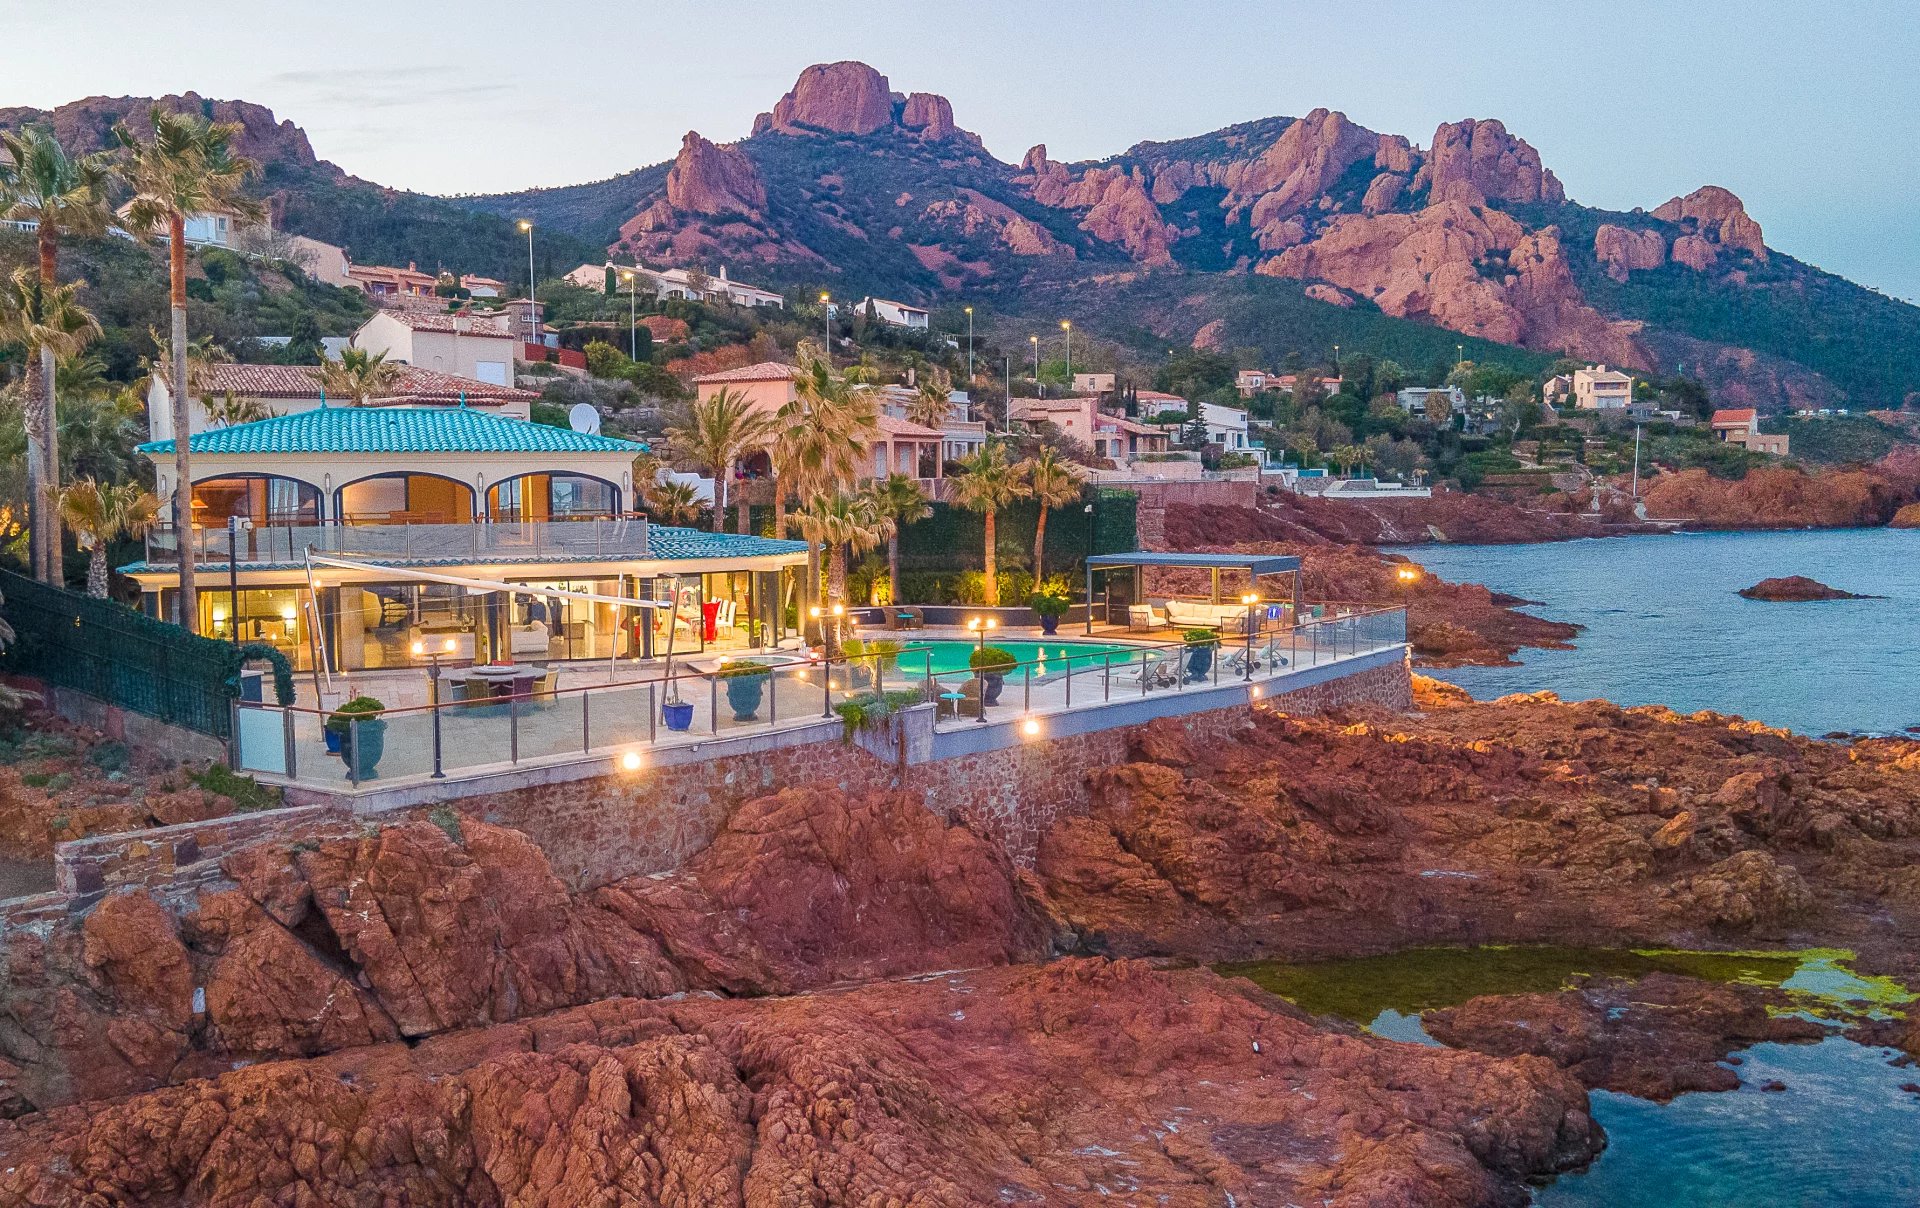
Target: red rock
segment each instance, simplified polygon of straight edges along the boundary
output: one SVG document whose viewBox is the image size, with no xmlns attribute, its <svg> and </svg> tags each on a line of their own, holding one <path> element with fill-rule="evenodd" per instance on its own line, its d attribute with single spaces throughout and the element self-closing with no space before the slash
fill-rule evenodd
<svg viewBox="0 0 1920 1208">
<path fill-rule="evenodd" d="M 1595 233 L 1595 258 L 1607 267 L 1608 275 L 1618 282 L 1626 283 L 1631 272 L 1658 268 L 1666 262 L 1666 245 L 1664 237 L 1657 231 L 1630 229 L 1611 224 L 1602 224 Z"/>
<path fill-rule="evenodd" d="M 1408 182 L 1404 176 L 1391 173 L 1382 173 L 1371 181 L 1361 203 L 1362 212 L 1369 214 L 1381 213 L 1392 209 L 1401 197 Z"/>
<path fill-rule="evenodd" d="M 704 214 L 739 213 L 757 215 L 766 205 L 765 186 L 751 160 L 738 148 L 718 146 L 692 131 L 688 131 L 666 181 L 666 201 L 675 211 Z"/>
<path fill-rule="evenodd" d="M 1307 286 L 1303 292 L 1309 298 L 1347 309 L 1354 305 L 1353 298 L 1335 287 L 1322 283 L 1315 283 Z"/>
<path fill-rule="evenodd" d="M 947 98 L 936 94 L 917 92 L 908 95 L 900 120 L 902 126 L 930 140 L 949 138 L 960 133 L 954 122 L 951 104 Z"/>
<path fill-rule="evenodd" d="M 1675 197 L 1652 211 L 1653 216 L 1667 222 L 1686 225 L 1714 244 L 1743 250 L 1763 262 L 1768 258 L 1760 226 L 1746 212 L 1740 199 L 1728 189 L 1709 185 L 1683 197 Z M 1680 259 L 1677 248 L 1675 258 Z"/>
<path fill-rule="evenodd" d="M 1552 172 L 1543 168 L 1538 152 L 1525 141 L 1510 134 L 1499 120 L 1467 120 L 1438 126 L 1426 161 L 1414 181 L 1414 190 L 1427 187 L 1431 204 L 1452 200 L 1483 206 L 1489 200 L 1559 204 L 1565 201 L 1565 191 Z"/>
<path fill-rule="evenodd" d="M 1920 528 L 1920 503 L 1910 503 L 1899 508 L 1888 523 L 1888 527 L 1905 529 L 1914 528 Z"/>
<path fill-rule="evenodd" d="M 95 985 L 124 1009 L 149 1018 L 172 1033 L 185 1033 L 191 1022 L 194 978 L 187 953 L 172 917 L 142 890 L 109 895 L 85 917 L 82 957 Z"/>
<path fill-rule="evenodd" d="M 1680 236 L 1673 241 L 1672 260 L 1698 272 L 1704 272 L 1712 268 L 1717 259 L 1717 248 L 1713 242 L 1702 236 L 1689 234 Z"/>
<path fill-rule="evenodd" d="M 83 1112 L 71 1110 L 0 1129 L 0 1199 L 32 1208 L 85 1201 L 513 1203 L 991 1203 L 1005 1200 L 1090 1205 L 1112 1201 L 1115 1188 L 1148 1202 L 1231 1195 L 1241 1203 L 1323 1202 L 1476 1205 L 1524 1202 L 1523 1181 L 1585 1163 L 1603 1144 L 1576 1083 L 1541 1057 L 1503 1059 L 1328 1033 L 1247 986 L 1197 971 L 1163 973 L 1124 963 L 1065 961 L 1046 968 L 992 971 L 777 1001 L 603 1004 L 409 1049 L 369 1049 L 345 1059 L 270 1064 Z"/>
<path fill-rule="evenodd" d="M 1734 1050 L 1759 1042 L 1787 1043 L 1816 1040 L 1830 1032 L 1820 1023 L 1782 1013 L 1792 1007 L 1790 996 L 1777 990 L 1656 973 L 1636 981 L 1610 979 L 1559 993 L 1479 997 L 1459 1006 L 1425 1013 L 1421 1018 L 1429 1033 L 1446 1045 L 1502 1056 L 1540 1054 L 1574 1075 L 1583 1085 L 1665 1103 L 1686 1092 L 1732 1090 L 1741 1084 L 1737 1074 L 1720 1063 Z"/>
<path fill-rule="evenodd" d="M 851 61 L 812 65 L 802 71 L 793 88 L 774 106 L 767 128 L 784 133 L 804 133 L 821 130 L 854 135 L 869 134 L 893 125 L 893 101 L 887 78 L 867 64 Z"/>
<path fill-rule="evenodd" d="M 1740 480 L 1715 479 L 1702 468 L 1662 474 L 1645 484 L 1643 496 L 1649 516 L 1685 518 L 1691 528 L 1723 529 L 1860 527 L 1887 524 L 1900 507 L 1914 499 L 1917 490 L 1902 459 L 1890 458 L 1866 467 L 1830 469 L 1811 475 L 1796 467 L 1765 466 L 1751 470 Z"/>
<path fill-rule="evenodd" d="M 1766 579 L 1737 593 L 1742 597 L 1755 600 L 1797 602 L 1860 599 L 1873 598 L 1836 589 L 1805 576 L 1794 575 Z"/>
</svg>

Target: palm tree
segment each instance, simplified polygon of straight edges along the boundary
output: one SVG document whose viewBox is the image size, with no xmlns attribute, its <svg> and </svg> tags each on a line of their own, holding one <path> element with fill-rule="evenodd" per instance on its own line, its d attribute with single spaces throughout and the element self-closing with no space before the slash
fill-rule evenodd
<svg viewBox="0 0 1920 1208">
<path fill-rule="evenodd" d="M 776 413 L 770 449 L 776 477 L 775 508 L 776 534 L 784 530 L 784 500 L 790 493 L 805 502 L 850 488 L 863 470 L 866 453 L 878 433 L 878 408 L 872 390 L 853 386 L 835 375 L 824 358 L 808 358 L 795 381 L 795 397 Z M 813 599 L 819 580 L 818 553 L 809 539 L 806 600 Z"/>
<path fill-rule="evenodd" d="M 390 395 L 400 375 L 400 364 L 387 362 L 384 353 L 373 353 L 362 349 L 348 348 L 343 350 L 338 361 L 329 361 L 321 366 L 318 377 L 322 391 L 330 400 L 343 401 L 352 406 L 368 406 L 375 400 Z"/>
<path fill-rule="evenodd" d="M 662 480 L 645 489 L 645 498 L 649 507 L 663 524 L 682 527 L 698 518 L 699 504 L 696 491 L 690 483 L 672 480 Z"/>
<path fill-rule="evenodd" d="M 917 394 L 906 406 L 905 417 L 908 421 L 938 431 L 946 424 L 951 409 L 950 391 L 935 380 L 928 380 L 921 385 Z"/>
<path fill-rule="evenodd" d="M 64 234 L 87 235 L 103 232 L 112 218 L 108 197 L 114 175 L 110 156 L 103 154 L 71 157 L 50 130 L 34 127 L 0 137 L 0 217 L 37 223 L 38 280 L 44 290 L 57 285 L 59 249 Z M 30 467 L 29 479 L 37 477 L 48 491 L 58 491 L 60 465 L 55 397 L 60 387 L 53 348 L 43 344 L 40 350 L 40 391 L 26 401 L 28 423 L 44 434 L 37 473 Z M 29 512 L 44 515 L 45 523 L 35 527 L 48 567 L 57 567 L 61 542 L 58 508 L 35 505 Z"/>
<path fill-rule="evenodd" d="M 1043 446 L 1037 454 L 1022 464 L 1029 492 L 1038 504 L 1033 557 L 1033 574 L 1037 591 L 1044 577 L 1043 561 L 1046 530 L 1049 509 L 1078 501 L 1082 494 L 1083 472 L 1075 463 L 1061 458 L 1051 446 Z"/>
<path fill-rule="evenodd" d="M 84 281 L 43 287 L 34 273 L 23 266 L 13 272 L 0 299 L 0 337 L 25 347 L 27 380 L 22 414 L 27 438 L 28 523 L 34 575 L 43 582 L 58 583 L 60 575 L 59 527 L 52 514 L 57 510 L 58 466 L 49 469 L 45 456 L 49 441 L 53 439 L 53 413 L 40 409 L 46 393 L 42 378 L 60 359 L 73 356 L 102 331 L 98 320 L 76 300 Z"/>
<path fill-rule="evenodd" d="M 827 611 L 845 607 L 848 552 L 863 553 L 876 547 L 896 530 L 895 522 L 879 513 L 869 493 L 816 495 L 794 520 L 808 541 L 822 544 L 828 550 Z M 837 657 L 840 652 L 841 621 L 837 618 L 825 627 L 825 653 L 828 658 Z"/>
<path fill-rule="evenodd" d="M 713 528 L 717 533 L 725 530 L 727 479 L 739 458 L 764 444 L 774 431 L 772 417 L 756 409 L 744 392 L 722 389 L 690 408 L 686 423 L 667 429 L 675 450 L 710 469 L 715 482 Z"/>
<path fill-rule="evenodd" d="M 232 143 L 241 130 L 237 123 L 210 123 L 198 115 L 174 113 L 157 104 L 149 110 L 148 141 L 140 138 L 122 122 L 113 131 L 124 152 L 123 174 L 135 193 L 126 213 L 134 230 L 147 231 L 165 225 L 169 246 L 171 327 L 171 415 L 175 468 L 172 508 L 173 524 L 179 536 L 178 620 L 190 632 L 197 632 L 199 621 L 192 539 L 190 441 L 185 224 L 188 214 L 216 211 L 249 220 L 264 216 L 264 207 L 240 192 L 245 180 L 259 170 L 254 161 L 234 153 Z"/>
<path fill-rule="evenodd" d="M 120 538 L 142 536 L 158 521 L 161 505 L 157 498 L 135 482 L 104 486 L 94 479 L 84 477 L 60 493 L 59 507 L 67 521 L 75 530 L 80 543 L 89 553 L 87 588 L 89 596 L 104 599 L 108 596 L 108 546 Z"/>
<path fill-rule="evenodd" d="M 1028 494 L 1029 490 L 1017 468 L 1008 462 L 1002 442 L 991 441 L 960 463 L 962 473 L 950 480 L 952 501 L 955 505 L 984 514 L 984 604 L 997 607 L 999 601 L 996 549 L 998 511 Z"/>
<path fill-rule="evenodd" d="M 878 515 L 891 522 L 893 530 L 888 535 L 889 602 L 901 603 L 899 564 L 899 529 L 927 518 L 933 513 L 929 499 L 915 478 L 897 472 L 871 484 L 867 492 Z"/>
<path fill-rule="evenodd" d="M 190 395 L 197 397 L 204 395 L 211 379 L 211 367 L 216 364 L 228 364 L 234 361 L 233 355 L 209 335 L 189 342 L 186 349 L 187 371 Z M 149 326 L 149 338 L 155 349 L 155 353 L 141 357 L 139 368 L 146 389 L 149 393 L 156 382 L 171 389 L 173 358 L 169 340 L 156 329 Z"/>
<path fill-rule="evenodd" d="M 116 393 L 62 394 L 56 417 L 63 475 L 68 480 L 87 476 L 108 483 L 126 482 L 138 477 L 147 464 L 133 450 L 144 437 L 146 425 L 145 401 L 136 388 L 126 387 Z"/>
</svg>

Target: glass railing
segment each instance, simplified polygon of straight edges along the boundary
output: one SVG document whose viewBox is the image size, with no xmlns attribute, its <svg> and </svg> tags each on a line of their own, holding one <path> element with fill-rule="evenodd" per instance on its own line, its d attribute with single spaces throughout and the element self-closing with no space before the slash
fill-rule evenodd
<svg viewBox="0 0 1920 1208">
<path fill-rule="evenodd" d="M 617 767 L 637 768 L 659 746 L 724 739 L 838 718 L 856 722 L 861 715 L 931 702 L 937 730 L 964 724 L 1021 722 L 1029 734 L 1042 733 L 1048 715 L 1150 696 L 1267 680 L 1405 645 L 1407 616 L 1403 607 L 1320 605 L 1321 616 L 1222 629 L 1211 641 L 1162 640 L 1070 649 L 997 669 L 954 668 L 927 649 L 824 661 L 804 653 L 755 654 L 732 662 L 697 660 L 601 683 L 558 688 L 558 675 L 540 667 L 519 678 L 506 671 L 489 694 L 453 700 L 455 674 L 472 684 L 472 669 L 446 670 L 433 685 L 440 703 L 386 710 L 376 718 L 331 717 L 321 710 L 235 703 L 233 755 L 237 769 L 307 784 L 345 788 L 459 776 L 532 762 L 613 756 Z M 743 661 L 766 666 L 736 674 Z"/>
<path fill-rule="evenodd" d="M 239 528 L 198 528 L 190 532 L 196 562 L 255 564 L 299 562 L 310 548 L 314 553 L 401 561 L 511 558 L 528 560 L 591 557 L 648 557 L 648 530 L 645 518 L 599 518 L 553 521 L 504 521 L 456 524 L 263 525 Z M 177 563 L 180 549 L 177 530 L 162 528 L 151 531 L 146 538 L 146 561 L 157 564 Z"/>
</svg>

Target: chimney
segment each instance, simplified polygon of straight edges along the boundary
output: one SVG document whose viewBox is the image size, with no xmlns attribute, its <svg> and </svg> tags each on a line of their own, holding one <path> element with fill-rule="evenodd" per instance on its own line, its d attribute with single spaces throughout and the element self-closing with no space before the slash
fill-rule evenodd
<svg viewBox="0 0 1920 1208">
<path fill-rule="evenodd" d="M 408 272 L 417 272 L 417 262 L 410 260 L 408 266 Z"/>
</svg>

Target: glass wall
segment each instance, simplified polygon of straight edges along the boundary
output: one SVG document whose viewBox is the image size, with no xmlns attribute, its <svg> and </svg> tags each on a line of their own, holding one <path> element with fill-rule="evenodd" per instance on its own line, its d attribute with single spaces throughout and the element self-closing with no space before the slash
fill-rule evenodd
<svg viewBox="0 0 1920 1208">
<path fill-rule="evenodd" d="M 245 518 L 260 526 L 314 525 L 320 523 L 320 490 L 300 480 L 268 475 L 234 475 L 200 481 L 194 485 L 192 497 L 193 523 L 197 528 L 224 528 L 233 517 Z"/>
<path fill-rule="evenodd" d="M 617 577 L 606 579 L 574 579 L 533 581 L 526 583 L 527 594 L 513 593 L 506 607 L 506 638 L 515 661 L 630 657 L 638 642 L 639 611 L 611 604 L 539 594 L 544 588 L 621 597 L 628 595 L 626 584 Z"/>
<path fill-rule="evenodd" d="M 420 661 L 411 654 L 412 642 L 421 641 L 440 651 L 450 639 L 454 643 L 449 658 L 468 661 L 487 658 L 489 631 L 487 621 L 488 599 L 491 595 L 455 585 L 427 584 L 346 585 L 338 589 L 333 625 L 336 645 L 335 667 L 342 671 L 416 665 Z"/>
<path fill-rule="evenodd" d="M 527 474 L 496 483 L 487 490 L 488 514 L 497 521 L 539 521 L 615 517 L 619 511 L 618 491 L 611 483 L 581 474 Z"/>
<path fill-rule="evenodd" d="M 464 524 L 473 520 L 474 490 L 459 481 L 435 475 L 403 473 L 376 476 L 346 485 L 337 492 L 337 515 L 347 524 Z"/>
<path fill-rule="evenodd" d="M 312 667 L 307 620 L 302 604 L 303 590 L 296 588 L 244 588 L 234 591 L 203 578 L 198 596 L 202 634 L 221 640 L 242 643 L 265 643 L 280 649 L 298 670 Z"/>
</svg>

